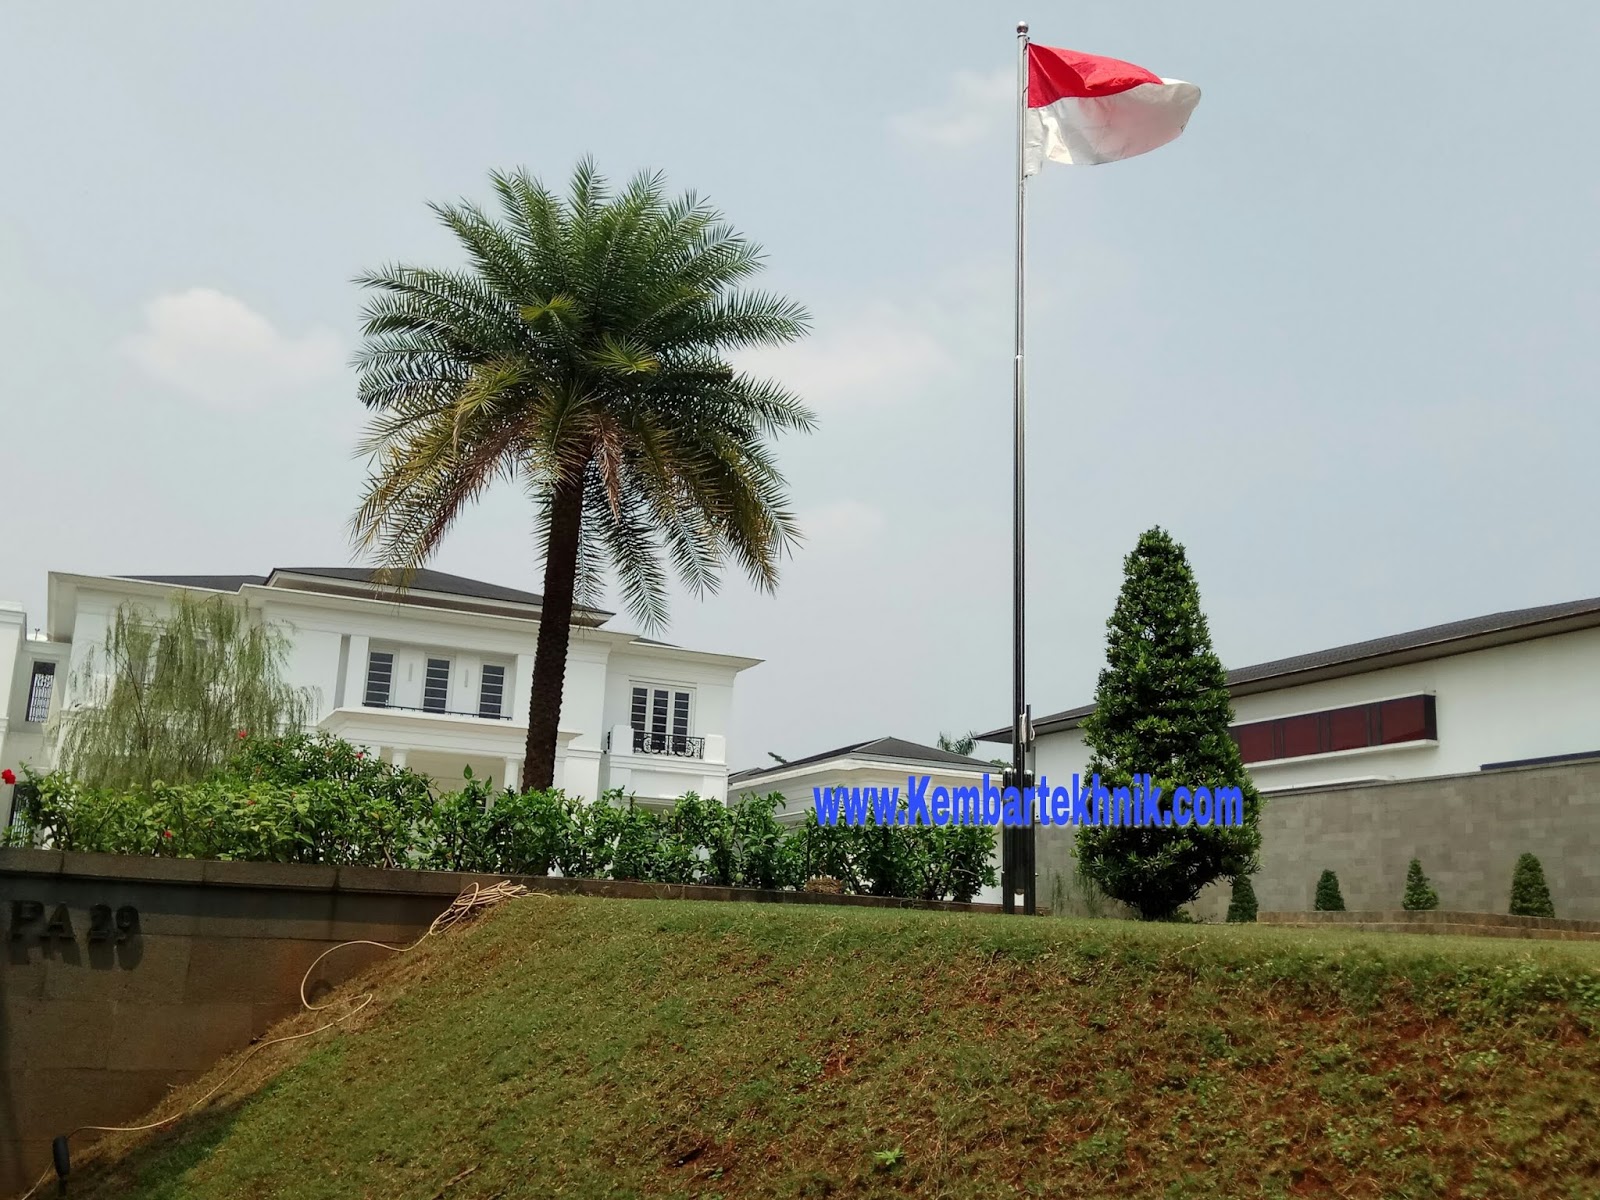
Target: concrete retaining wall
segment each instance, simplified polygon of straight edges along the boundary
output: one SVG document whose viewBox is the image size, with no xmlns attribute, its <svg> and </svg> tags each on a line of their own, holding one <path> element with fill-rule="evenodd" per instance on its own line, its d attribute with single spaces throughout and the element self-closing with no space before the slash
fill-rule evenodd
<svg viewBox="0 0 1600 1200">
<path fill-rule="evenodd" d="M 1409 859 L 1418 857 L 1446 910 L 1506 913 L 1514 864 L 1523 851 L 1540 857 L 1558 918 L 1600 920 L 1600 760 L 1380 783 L 1354 784 L 1268 795 L 1263 812 L 1261 870 L 1253 880 L 1260 911 L 1310 911 L 1317 879 L 1324 868 L 1336 871 L 1346 906 L 1352 910 L 1391 910 L 1400 907 Z M 1073 871 L 1073 830 L 1040 828 L 1037 853 L 1039 901 L 1063 913 L 1093 916 Z M 1208 887 L 1192 907 L 1196 915 L 1213 922 L 1225 919 L 1230 890 L 1225 882 Z M 1116 915 L 1120 906 L 1102 901 L 1101 915 Z"/>
<path fill-rule="evenodd" d="M 1443 910 L 1410 911 L 1390 910 L 1386 911 L 1296 912 L 1258 912 L 1257 923 L 1287 927 L 1497 937 L 1510 937 L 1540 940 L 1600 940 L 1600 921 L 1576 920 Z"/>
<path fill-rule="evenodd" d="M 0 850 L 0 916 L 8 922 L 0 976 L 0 1196 L 21 1192 L 49 1165 L 49 1139 L 83 1124 L 127 1124 L 150 1110 L 172 1085 L 186 1082 L 299 1007 L 298 988 L 308 966 L 329 946 L 358 938 L 396 944 L 412 942 L 467 885 L 498 882 L 500 876 L 90 855 L 34 850 Z M 934 905 L 872 897 L 531 877 L 517 880 L 535 890 L 633 898 L 673 898 L 994 911 L 993 905 Z M 310 987 L 312 998 L 386 954 L 354 946 L 320 965 Z"/>
</svg>

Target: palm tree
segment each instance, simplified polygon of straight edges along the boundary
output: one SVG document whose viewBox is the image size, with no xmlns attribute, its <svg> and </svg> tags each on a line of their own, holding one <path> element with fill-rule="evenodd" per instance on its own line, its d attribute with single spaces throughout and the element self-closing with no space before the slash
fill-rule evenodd
<svg viewBox="0 0 1600 1200">
<path fill-rule="evenodd" d="M 977 743 L 976 732 L 972 731 L 962 735 L 950 735 L 940 731 L 937 739 L 937 748 L 946 752 L 958 754 L 964 756 L 970 756 L 974 753 Z"/>
<path fill-rule="evenodd" d="M 741 373 L 726 358 L 731 351 L 792 341 L 805 333 L 809 319 L 804 309 L 780 297 L 739 287 L 761 264 L 761 248 L 731 230 L 718 212 L 691 194 L 669 199 L 661 175 L 643 174 L 615 194 L 587 160 L 575 170 L 567 197 L 558 197 L 524 171 L 490 175 L 500 211 L 495 217 L 471 203 L 430 206 L 468 255 L 467 269 L 445 270 L 393 265 L 357 278 L 372 293 L 363 311 L 364 345 L 357 359 L 360 400 L 372 413 L 361 450 L 371 458 L 369 479 L 351 527 L 359 548 L 376 553 L 388 579 L 401 585 L 430 557 L 461 512 L 497 481 L 517 483 L 533 502 L 545 570 L 522 782 L 523 790 L 551 787 L 573 605 L 597 602 L 609 568 L 630 611 L 650 633 L 667 619 L 665 557 L 694 594 L 714 590 L 729 557 L 764 591 L 776 587 L 778 558 L 798 541 L 798 530 L 767 440 L 786 430 L 810 431 L 812 414 L 780 384 Z"/>
</svg>

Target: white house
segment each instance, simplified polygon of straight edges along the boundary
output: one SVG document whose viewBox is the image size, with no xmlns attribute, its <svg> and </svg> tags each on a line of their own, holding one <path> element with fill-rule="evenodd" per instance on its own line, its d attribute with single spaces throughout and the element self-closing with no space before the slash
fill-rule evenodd
<svg viewBox="0 0 1600 1200">
<path fill-rule="evenodd" d="M 1236 712 L 1233 734 L 1259 790 L 1266 792 L 1344 783 L 1458 774 L 1497 767 L 1600 757 L 1600 597 L 1488 615 L 1233 670 L 1226 677 Z M 1092 704 L 1037 719 L 1035 770 L 1056 785 L 1067 783 L 1089 760 L 1080 725 Z M 1009 728 L 982 734 L 982 740 L 1010 742 Z"/>
<path fill-rule="evenodd" d="M 999 769 L 980 760 L 893 737 L 882 737 L 770 766 L 737 772 L 729 778 L 729 795 L 780 793 L 785 799 L 778 818 L 786 824 L 800 824 L 813 809 L 814 787 L 899 787 L 903 797 L 909 776 L 930 776 L 930 787 L 968 787 L 980 784 L 985 773 L 998 773 Z"/>
<path fill-rule="evenodd" d="M 47 719 L 73 702 L 72 681 L 85 649 L 103 640 L 113 612 L 128 601 L 160 615 L 176 591 L 224 595 L 287 633 L 290 643 L 286 682 L 310 688 L 316 700 L 308 727 L 330 732 L 450 785 L 467 767 L 498 784 L 519 779 L 525 745 L 530 681 L 541 606 L 539 595 L 435 571 L 420 570 L 405 593 L 377 588 L 370 568 L 278 568 L 263 576 L 94 576 L 50 572 L 46 619 L 33 637 L 21 607 L 0 603 L 0 767 L 51 765 Z M 689 650 L 604 627 L 613 613 L 582 608 L 574 613 L 559 732 L 556 784 L 591 800 L 608 788 L 623 788 L 645 802 L 668 802 L 688 791 L 725 800 L 728 778 L 726 737 L 736 676 L 761 660 Z M 0 794 L 0 812 L 10 813 L 9 787 Z"/>
</svg>

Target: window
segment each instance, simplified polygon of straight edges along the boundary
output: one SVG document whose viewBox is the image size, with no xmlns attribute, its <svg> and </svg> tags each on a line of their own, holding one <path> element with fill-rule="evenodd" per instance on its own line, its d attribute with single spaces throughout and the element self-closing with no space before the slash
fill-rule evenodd
<svg viewBox="0 0 1600 1200">
<path fill-rule="evenodd" d="M 1320 720 L 1318 715 L 1313 714 L 1289 718 L 1282 720 L 1282 757 L 1299 757 L 1321 753 Z"/>
<path fill-rule="evenodd" d="M 634 685 L 631 692 L 630 723 L 634 731 L 634 750 L 638 752 L 698 757 L 701 739 L 690 736 L 692 708 L 692 695 L 689 691 L 651 685 Z"/>
<path fill-rule="evenodd" d="M 485 664 L 481 670 L 479 705 L 478 713 L 479 717 L 498 719 L 503 716 L 503 708 L 505 677 L 505 667 L 501 665 Z"/>
<path fill-rule="evenodd" d="M 45 721 L 48 716 L 56 666 L 54 662 L 40 661 L 33 664 L 26 711 L 26 722 L 37 723 Z"/>
<path fill-rule="evenodd" d="M 422 707 L 424 711 L 440 713 L 447 711 L 450 667 L 450 660 L 441 658 L 427 658 Z"/>
<path fill-rule="evenodd" d="M 1234 726 L 1230 731 L 1246 764 L 1378 746 L 1437 740 L 1436 704 L 1434 695 L 1420 695 Z"/>
<path fill-rule="evenodd" d="M 391 652 L 372 651 L 369 655 L 364 702 L 367 706 L 384 707 L 389 704 L 392 689 L 394 656 Z"/>
<path fill-rule="evenodd" d="M 1282 757 L 1274 750 L 1274 731 L 1272 722 L 1259 722 L 1235 727 L 1232 731 L 1239 746 L 1243 760 L 1248 763 Z"/>
<path fill-rule="evenodd" d="M 689 715 L 690 707 L 688 692 L 677 692 L 674 697 L 673 718 L 673 752 L 680 754 L 685 753 L 689 727 Z"/>
<path fill-rule="evenodd" d="M 1371 744 L 1371 737 L 1369 705 L 1332 711 L 1329 715 L 1330 725 L 1330 751 L 1340 751 L 1361 748 Z"/>
<path fill-rule="evenodd" d="M 653 689 L 652 698 L 650 732 L 653 739 L 664 739 L 667 731 L 667 708 L 668 692 L 663 689 Z"/>
</svg>

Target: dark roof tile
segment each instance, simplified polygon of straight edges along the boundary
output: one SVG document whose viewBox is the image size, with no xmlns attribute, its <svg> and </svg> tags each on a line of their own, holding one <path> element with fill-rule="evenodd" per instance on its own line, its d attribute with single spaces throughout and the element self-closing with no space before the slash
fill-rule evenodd
<svg viewBox="0 0 1600 1200">
<path fill-rule="evenodd" d="M 430 591 L 479 599 L 495 600 L 542 607 L 542 595 L 429 569 L 419 569 L 411 577 L 409 591 Z M 272 576 L 296 575 L 375 585 L 379 569 L 370 567 L 281 567 L 273 569 Z"/>
<path fill-rule="evenodd" d="M 983 768 L 988 768 L 991 764 L 981 760 L 893 737 L 884 737 L 856 743 L 767 767 L 747 769 L 730 775 L 729 782 L 733 784 L 757 779 L 767 775 L 836 758 L 854 755 L 902 760 L 913 762 Z"/>
<path fill-rule="evenodd" d="M 237 593 L 245 585 L 269 585 L 279 576 L 299 576 L 376 586 L 377 567 L 278 567 L 267 576 L 249 575 L 124 575 L 119 578 L 190 588 Z M 542 607 L 543 597 L 538 594 L 430 569 L 415 571 L 408 588 L 414 592 L 431 592 L 473 599 Z M 579 609 L 596 617 L 610 618 L 614 613 L 599 609 Z"/>
<path fill-rule="evenodd" d="M 126 579 L 194 589 L 236 593 L 245 585 L 259 585 L 265 583 L 267 577 L 252 575 L 123 575 L 115 577 Z"/>
</svg>

